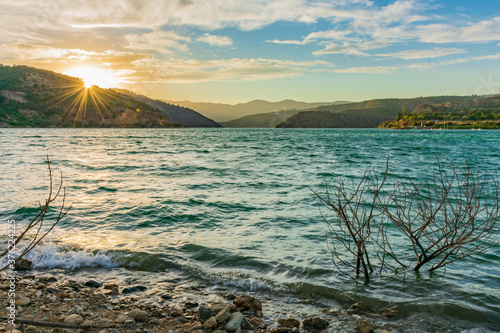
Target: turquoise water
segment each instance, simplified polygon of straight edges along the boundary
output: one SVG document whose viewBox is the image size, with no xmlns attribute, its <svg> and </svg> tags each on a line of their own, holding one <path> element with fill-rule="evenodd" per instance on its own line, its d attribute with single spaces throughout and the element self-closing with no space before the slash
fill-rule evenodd
<svg viewBox="0 0 500 333">
<path fill-rule="evenodd" d="M 449 317 L 458 327 L 464 323 L 493 330 L 500 325 L 500 248 L 496 247 L 485 253 L 448 267 L 445 272 L 398 275 L 375 278 L 370 284 L 354 283 L 335 271 L 325 240 L 327 227 L 321 216 L 320 205 L 309 188 L 322 190 L 324 181 L 333 183 L 335 175 L 357 180 L 370 164 L 382 173 L 386 160 L 390 156 L 391 173 L 415 179 L 430 173 L 435 165 L 435 155 L 461 163 L 464 155 L 473 164 L 484 162 L 490 171 L 500 172 L 500 131 L 431 131 L 248 129 L 1 129 L 0 134 L 0 158 L 2 169 L 0 180 L 0 220 L 12 218 L 22 223 L 34 215 L 36 202 L 45 198 L 47 188 L 46 153 L 50 156 L 53 171 L 63 172 L 69 202 L 73 202 L 73 209 L 45 245 L 31 256 L 37 257 L 37 268 L 59 267 L 73 269 L 94 265 L 108 271 L 118 266 L 132 271 L 157 273 L 166 271 L 184 277 L 195 278 L 208 285 L 219 284 L 245 290 L 257 290 L 277 298 L 284 293 L 292 297 L 310 300 L 319 306 L 362 300 L 377 308 L 395 303 L 406 313 L 421 313 Z"/>
</svg>

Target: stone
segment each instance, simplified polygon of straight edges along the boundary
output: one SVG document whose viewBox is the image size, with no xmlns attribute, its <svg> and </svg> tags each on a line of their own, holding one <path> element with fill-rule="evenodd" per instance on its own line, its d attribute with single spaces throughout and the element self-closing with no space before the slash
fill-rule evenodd
<svg viewBox="0 0 500 333">
<path fill-rule="evenodd" d="M 231 300 L 237 299 L 236 298 L 236 296 L 234 294 L 230 293 L 227 294 L 223 296 L 226 297 L 224 298 Z"/>
<path fill-rule="evenodd" d="M 328 326 L 329 326 L 329 322 L 325 319 L 320 317 L 312 317 L 310 318 L 306 318 L 303 322 L 304 329 L 309 330 L 313 329 L 316 330 L 322 330 Z"/>
<path fill-rule="evenodd" d="M 140 285 L 136 286 L 134 286 L 125 288 L 122 290 L 122 294 L 129 294 L 131 293 L 144 291 L 148 289 L 147 287 Z"/>
<path fill-rule="evenodd" d="M 147 313 L 143 311 L 138 309 L 135 309 L 128 312 L 128 316 L 132 318 L 137 322 L 147 322 L 149 319 L 149 317 Z"/>
<path fill-rule="evenodd" d="M 241 329 L 246 330 L 252 330 L 254 329 L 254 325 L 251 324 L 249 320 L 245 317 L 245 319 L 244 317 L 240 326 Z"/>
<path fill-rule="evenodd" d="M 119 289 L 116 287 L 110 290 L 110 291 L 105 293 L 106 296 L 115 296 L 119 295 Z"/>
<path fill-rule="evenodd" d="M 159 296 L 164 300 L 171 300 L 173 298 L 171 294 L 167 293 L 163 293 L 163 294 Z"/>
<path fill-rule="evenodd" d="M 294 318 L 289 317 L 287 318 L 283 318 L 278 320 L 278 324 L 282 325 L 280 326 L 291 327 L 300 327 L 300 321 Z"/>
<path fill-rule="evenodd" d="M 22 306 L 26 306 L 30 304 L 31 303 L 31 299 L 29 297 L 21 296 L 16 301 L 16 305 Z"/>
<path fill-rule="evenodd" d="M 216 318 L 214 317 L 212 317 L 208 319 L 203 325 L 205 329 L 212 329 L 216 327 L 217 327 L 218 324 Z"/>
<path fill-rule="evenodd" d="M 253 297 L 249 296 L 240 296 L 235 298 L 233 302 L 236 307 L 243 310 L 244 311 L 256 314 L 258 317 L 262 317 L 262 305 L 261 301 Z"/>
<path fill-rule="evenodd" d="M 230 315 L 228 319 L 225 327 L 227 331 L 236 331 L 240 326 L 244 318 L 243 314 L 239 312 L 235 312 Z"/>
<path fill-rule="evenodd" d="M 83 322 L 83 318 L 80 315 L 76 314 L 71 314 L 64 319 L 64 323 L 69 324 L 74 324 L 78 325 L 82 323 Z"/>
<path fill-rule="evenodd" d="M 366 320 L 357 320 L 355 324 L 356 330 L 361 333 L 370 333 L 374 332 L 374 325 L 370 322 Z"/>
<path fill-rule="evenodd" d="M 191 302 L 189 301 L 184 304 L 184 308 L 189 309 L 191 309 L 196 307 L 200 304 L 196 302 Z"/>
<path fill-rule="evenodd" d="M 29 332 L 33 332 L 37 330 L 37 327 L 32 325 L 30 325 L 26 327 L 26 331 Z"/>
<path fill-rule="evenodd" d="M 88 287 L 94 288 L 98 288 L 102 286 L 102 283 L 98 281 L 94 280 L 89 280 L 85 282 L 84 285 Z"/>
<path fill-rule="evenodd" d="M 115 289 L 113 288 L 117 288 L 119 287 L 118 284 L 114 283 L 107 283 L 109 284 L 104 284 L 103 287 L 103 289 L 110 290 Z"/>
<path fill-rule="evenodd" d="M 29 260 L 24 258 L 19 258 L 15 263 L 15 270 L 18 271 L 26 271 L 31 269 L 33 265 L 33 262 Z"/>
<path fill-rule="evenodd" d="M 370 307 L 366 304 L 362 302 L 358 302 L 353 304 L 352 304 L 348 310 L 347 311 L 348 313 L 353 314 L 359 314 L 365 312 L 371 312 L 371 311 Z"/>
<path fill-rule="evenodd" d="M 220 324 L 226 322 L 229 318 L 231 314 L 231 310 L 230 307 L 228 307 L 218 313 L 215 317 L 215 320 L 216 318 L 218 324 Z"/>
<path fill-rule="evenodd" d="M 262 324 L 263 320 L 261 318 L 255 317 L 250 319 L 250 323 L 254 326 L 260 326 L 258 325 Z"/>
<path fill-rule="evenodd" d="M 207 320 L 216 315 L 211 309 L 205 306 L 200 306 L 197 312 L 197 318 L 203 323 L 205 323 Z"/>
<path fill-rule="evenodd" d="M 234 312 L 237 310 L 235 305 L 230 303 L 224 302 L 215 302 L 210 305 L 210 310 L 217 314 L 221 311 L 228 307 L 231 307 L 231 311 Z"/>
<path fill-rule="evenodd" d="M 38 278 L 40 282 L 48 284 L 49 283 L 53 283 L 58 281 L 56 277 L 52 276 L 43 276 Z"/>
<path fill-rule="evenodd" d="M 400 317 L 402 316 L 402 312 L 396 307 L 391 307 L 389 308 L 383 308 L 378 312 L 382 315 L 388 318 Z"/>
</svg>

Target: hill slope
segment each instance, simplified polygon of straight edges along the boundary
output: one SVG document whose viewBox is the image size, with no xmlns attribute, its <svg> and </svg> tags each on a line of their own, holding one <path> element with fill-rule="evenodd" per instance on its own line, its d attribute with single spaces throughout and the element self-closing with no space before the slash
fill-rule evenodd
<svg viewBox="0 0 500 333">
<path fill-rule="evenodd" d="M 216 103 L 208 103 L 184 101 L 166 101 L 169 103 L 191 108 L 204 115 L 219 122 L 225 122 L 247 116 L 262 113 L 266 113 L 293 110 L 300 110 L 308 108 L 315 108 L 324 105 L 329 105 L 339 103 L 348 103 L 343 101 L 335 102 L 323 102 L 313 103 L 299 102 L 292 100 L 285 100 L 278 102 L 270 102 L 262 100 L 255 100 L 245 103 L 240 103 L 235 105 Z"/>
<path fill-rule="evenodd" d="M 4 127 L 12 126 L 17 127 L 31 126 L 42 127 L 170 127 L 190 126 L 200 118 L 206 123 L 206 118 L 191 110 L 174 106 L 157 106 L 153 100 L 146 97 L 134 98 L 133 93 L 110 89 L 102 89 L 96 86 L 87 89 L 80 79 L 48 71 L 25 66 L 0 66 L 0 125 Z M 221 126 L 214 122 L 213 126 Z M 173 114 L 177 116 L 168 117 Z"/>
<path fill-rule="evenodd" d="M 387 120 L 387 115 L 376 109 L 357 109 L 355 110 L 348 110 L 336 113 L 332 113 L 328 111 L 304 111 L 295 114 L 282 123 L 276 126 L 280 128 L 349 128 L 354 127 L 353 124 L 356 124 L 355 128 L 372 128 L 376 127 L 383 121 Z"/>
</svg>

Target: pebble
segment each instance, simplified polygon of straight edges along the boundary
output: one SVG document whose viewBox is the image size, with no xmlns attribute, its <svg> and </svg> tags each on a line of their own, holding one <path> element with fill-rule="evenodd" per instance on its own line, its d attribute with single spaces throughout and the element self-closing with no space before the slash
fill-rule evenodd
<svg viewBox="0 0 500 333">
<path fill-rule="evenodd" d="M 94 288 L 98 288 L 102 286 L 102 283 L 98 281 L 94 280 L 89 280 L 85 282 L 84 285 L 88 287 Z"/>
<path fill-rule="evenodd" d="M 24 258 L 19 258 L 15 263 L 15 270 L 18 271 L 26 271 L 31 269 L 33 265 L 33 262 L 29 260 Z"/>
<path fill-rule="evenodd" d="M 227 331 L 233 331 L 237 330 L 240 326 L 244 318 L 243 314 L 239 312 L 235 312 L 230 315 L 228 319 L 225 327 Z"/>
<path fill-rule="evenodd" d="M 216 315 L 211 309 L 205 306 L 200 306 L 197 312 L 197 318 L 203 323 L 205 323 L 207 320 Z"/>
<path fill-rule="evenodd" d="M 215 317 L 215 318 L 219 324 L 223 323 L 227 321 L 231 314 L 231 309 L 232 308 L 228 307 L 218 313 Z"/>
<path fill-rule="evenodd" d="M 80 315 L 76 314 L 71 314 L 64 319 L 64 323 L 70 324 L 74 324 L 78 325 L 82 323 L 83 322 L 83 318 Z"/>
<path fill-rule="evenodd" d="M 304 329 L 310 329 L 321 330 L 325 328 L 329 325 L 329 323 L 326 319 L 319 317 L 312 317 L 310 318 L 306 318 L 303 322 Z"/>
<path fill-rule="evenodd" d="M 28 297 L 20 296 L 16 301 L 16 305 L 22 306 L 26 306 L 30 304 L 31 303 L 31 299 Z"/>
<path fill-rule="evenodd" d="M 122 290 L 122 294 L 129 294 L 131 293 L 144 291 L 148 289 L 146 286 L 138 285 L 139 286 L 134 286 L 125 288 Z"/>
<path fill-rule="evenodd" d="M 359 302 L 352 304 L 348 310 L 347 311 L 348 313 L 355 314 L 359 314 L 365 312 L 371 312 L 371 310 L 368 305 L 362 302 Z"/>
<path fill-rule="evenodd" d="M 355 322 L 356 330 L 360 332 L 361 333 L 370 333 L 374 332 L 374 325 L 370 322 L 366 320 L 359 320 Z"/>
<path fill-rule="evenodd" d="M 208 329 L 212 329 L 216 327 L 217 327 L 218 323 L 215 317 L 212 317 L 209 319 L 203 324 L 204 328 Z"/>
<path fill-rule="evenodd" d="M 149 318 L 147 313 L 143 311 L 138 309 L 135 309 L 128 312 L 128 316 L 134 319 L 135 321 L 140 322 L 145 322 L 149 320 Z"/>
<path fill-rule="evenodd" d="M 228 307 L 230 307 L 232 312 L 234 312 L 237 310 L 235 305 L 230 303 L 224 302 L 215 302 L 210 305 L 210 310 L 217 314 Z"/>
<path fill-rule="evenodd" d="M 278 323 L 283 326 L 288 327 L 300 327 L 300 322 L 296 319 L 289 317 L 287 318 L 283 318 L 278 320 Z"/>
</svg>

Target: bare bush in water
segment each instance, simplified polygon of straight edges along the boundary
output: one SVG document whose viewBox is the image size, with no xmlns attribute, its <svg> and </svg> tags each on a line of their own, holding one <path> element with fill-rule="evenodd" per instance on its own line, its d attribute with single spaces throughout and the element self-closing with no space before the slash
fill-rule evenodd
<svg viewBox="0 0 500 333">
<path fill-rule="evenodd" d="M 312 190 L 324 205 L 335 214 L 332 222 L 323 215 L 328 227 L 327 243 L 335 266 L 344 274 L 354 278 L 363 275 L 366 281 L 374 271 L 380 273 L 389 271 L 394 272 L 408 268 L 418 271 L 424 266 L 433 271 L 454 262 L 483 252 L 487 249 L 500 243 L 499 229 L 500 207 L 500 193 L 498 176 L 489 173 L 484 164 L 474 169 L 464 157 L 465 166 L 461 168 L 448 159 L 444 164 L 437 157 L 437 170 L 426 180 L 416 181 L 409 178 L 392 182 L 392 187 L 388 189 L 387 180 L 389 168 L 387 163 L 383 176 L 378 177 L 374 169 L 368 168 L 359 182 L 352 182 L 348 187 L 341 178 L 332 186 L 326 185 L 326 191 L 324 195 Z M 395 241 L 389 236 L 388 229 L 392 225 L 403 237 L 403 248 L 395 248 Z M 405 248 L 411 248 L 413 253 L 405 253 Z"/>
</svg>

